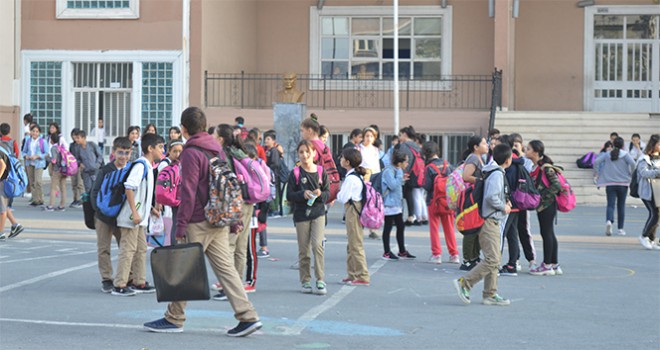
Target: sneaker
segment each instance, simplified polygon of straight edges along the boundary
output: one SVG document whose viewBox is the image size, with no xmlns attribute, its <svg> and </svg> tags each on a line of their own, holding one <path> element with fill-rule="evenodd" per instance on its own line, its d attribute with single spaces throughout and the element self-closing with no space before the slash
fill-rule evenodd
<svg viewBox="0 0 660 350">
<path fill-rule="evenodd" d="M 451 255 L 449 261 L 449 263 L 454 264 L 461 264 L 460 259 L 458 255 Z"/>
<path fill-rule="evenodd" d="M 74 201 L 68 206 L 71 208 L 77 208 L 78 201 Z"/>
<path fill-rule="evenodd" d="M 411 224 L 414 226 L 421 226 L 422 224 L 423 223 L 417 220 L 416 220 Z"/>
<path fill-rule="evenodd" d="M 269 251 L 268 250 L 260 249 L 257 254 L 257 257 L 260 258 L 265 258 L 270 257 Z"/>
<path fill-rule="evenodd" d="M 215 291 L 221 291 L 223 289 L 221 284 L 219 283 L 221 282 L 217 282 L 212 285 L 211 285 L 210 289 L 214 290 Z"/>
<path fill-rule="evenodd" d="M 155 287 L 149 284 L 149 282 L 145 281 L 145 283 L 141 285 L 130 285 L 129 288 L 134 291 L 138 294 L 146 294 L 155 293 L 156 291 Z"/>
<path fill-rule="evenodd" d="M 619 229 L 618 228 L 617 235 L 621 236 L 625 236 L 626 234 L 625 230 L 623 229 Z"/>
<path fill-rule="evenodd" d="M 101 291 L 104 293 L 111 293 L 114 286 L 113 285 L 113 281 L 111 280 L 106 280 L 102 281 L 102 286 Z"/>
<path fill-rule="evenodd" d="M 6 233 L 2 232 L 1 234 L 0 232 L 0 240 L 4 240 L 7 239 Z"/>
<path fill-rule="evenodd" d="M 341 284 L 350 285 L 353 280 L 349 277 L 347 277 L 341 280 Z"/>
<path fill-rule="evenodd" d="M 290 268 L 291 269 L 298 270 L 300 268 L 299 265 L 299 261 L 297 261 L 291 265 Z"/>
<path fill-rule="evenodd" d="M 516 267 L 509 265 L 504 265 L 499 271 L 499 275 L 504 276 L 518 276 Z"/>
<path fill-rule="evenodd" d="M 369 236 L 370 239 L 380 239 L 380 235 L 374 231 L 372 230 L 371 229 Z"/>
<path fill-rule="evenodd" d="M 383 254 L 381 258 L 384 260 L 390 260 L 395 261 L 400 259 L 390 251 Z"/>
<path fill-rule="evenodd" d="M 253 285 L 249 284 L 245 284 L 244 287 L 245 293 L 252 293 L 256 292 L 256 287 Z"/>
<path fill-rule="evenodd" d="M 563 272 L 559 264 L 556 264 L 558 265 L 552 267 L 553 270 L 555 275 L 563 275 Z"/>
<path fill-rule="evenodd" d="M 429 221 L 428 223 L 428 220 L 423 220 L 419 223 L 421 223 L 421 225 L 428 225 Z"/>
<path fill-rule="evenodd" d="M 518 271 L 522 271 L 522 266 L 519 261 L 516 261 L 516 270 Z"/>
<path fill-rule="evenodd" d="M 302 284 L 301 291 L 301 292 L 306 294 L 310 294 L 313 292 L 311 283 L 309 282 L 305 282 Z"/>
<path fill-rule="evenodd" d="M 220 290 L 219 293 L 213 296 L 212 299 L 218 301 L 225 301 L 229 299 L 227 297 L 223 290 Z"/>
<path fill-rule="evenodd" d="M 66 211 L 65 207 L 61 206 L 59 206 L 55 208 L 55 211 L 60 212 Z"/>
<path fill-rule="evenodd" d="M 511 302 L 509 299 L 505 299 L 497 294 L 495 294 L 487 298 L 483 299 L 482 303 L 485 305 L 489 305 L 506 306 L 511 304 Z"/>
<path fill-rule="evenodd" d="M 655 250 L 660 250 L 660 244 L 658 242 L 652 241 L 652 249 Z"/>
<path fill-rule="evenodd" d="M 416 256 L 415 256 L 411 254 L 407 251 L 403 251 L 405 252 L 400 252 L 396 255 L 400 258 L 403 259 L 416 259 Z"/>
<path fill-rule="evenodd" d="M 55 210 L 55 208 L 50 206 L 47 206 L 43 208 L 44 211 L 49 212 L 54 212 Z"/>
<path fill-rule="evenodd" d="M 37 207 L 43 204 L 44 203 L 30 202 L 29 206 L 33 207 Z"/>
<path fill-rule="evenodd" d="M 534 270 L 538 268 L 538 265 L 534 262 L 529 262 L 529 268 L 528 266 L 529 271 L 530 271 Z"/>
<path fill-rule="evenodd" d="M 165 317 L 157 320 L 145 323 L 143 325 L 145 329 L 152 332 L 163 333 L 176 333 L 183 332 L 183 327 L 179 327 L 166 320 Z"/>
<path fill-rule="evenodd" d="M 535 269 L 530 270 L 530 274 L 532 275 L 539 276 L 550 276 L 555 275 L 555 271 L 549 266 L 544 264 L 543 262 L 540 266 Z"/>
<path fill-rule="evenodd" d="M 459 269 L 465 271 L 470 271 L 477 265 L 479 260 L 474 260 L 472 261 L 463 261 Z"/>
<path fill-rule="evenodd" d="M 608 220 L 606 223 L 605 235 L 607 236 L 611 236 L 612 234 L 612 222 Z"/>
<path fill-rule="evenodd" d="M 442 263 L 442 259 L 441 255 L 433 255 L 428 259 L 428 263 L 435 264 L 440 264 Z"/>
<path fill-rule="evenodd" d="M 370 284 L 370 282 L 361 280 L 353 280 L 347 283 L 350 285 L 353 286 L 369 286 Z"/>
<path fill-rule="evenodd" d="M 135 296 L 137 293 L 132 289 L 127 287 L 121 288 L 117 287 L 113 287 L 112 292 L 111 290 L 111 295 L 120 296 Z"/>
<path fill-rule="evenodd" d="M 326 283 L 323 281 L 317 281 L 316 284 L 316 294 L 321 295 L 325 295 L 327 294 Z"/>
<path fill-rule="evenodd" d="M 17 236 L 24 231 L 24 227 L 19 223 L 16 224 L 11 226 L 10 234 L 8 238 L 13 238 Z"/>
<path fill-rule="evenodd" d="M 453 280 L 453 284 L 457 292 L 458 296 L 464 304 L 469 304 L 471 303 L 470 298 L 470 293 L 469 289 L 465 288 L 463 282 L 464 284 L 464 278 L 460 278 L 455 280 Z"/>
<path fill-rule="evenodd" d="M 641 245 L 645 248 L 649 250 L 653 249 L 653 244 L 654 242 L 649 239 L 650 238 L 644 236 L 640 236 L 639 238 Z"/>
<path fill-rule="evenodd" d="M 227 331 L 227 335 L 233 337 L 242 337 L 247 336 L 258 330 L 262 327 L 262 323 L 259 321 L 252 322 L 241 322 L 234 328 Z"/>
</svg>

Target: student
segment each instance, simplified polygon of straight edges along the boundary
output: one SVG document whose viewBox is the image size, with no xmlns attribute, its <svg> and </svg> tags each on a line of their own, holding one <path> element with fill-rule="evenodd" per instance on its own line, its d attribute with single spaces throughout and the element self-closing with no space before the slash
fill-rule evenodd
<svg viewBox="0 0 660 350">
<path fill-rule="evenodd" d="M 429 263 L 442 264 L 442 250 L 439 233 L 439 229 L 440 223 L 442 223 L 446 245 L 450 255 L 449 262 L 453 264 L 460 264 L 459 252 L 458 252 L 454 226 L 455 216 L 447 207 L 446 210 L 451 214 L 439 215 L 435 213 L 429 212 L 429 223 L 431 250 L 432 254 L 428 261 Z M 439 147 L 437 143 L 430 141 L 424 144 L 422 148 L 422 153 L 426 160 L 425 189 L 427 193 L 425 205 L 430 205 L 434 195 L 434 183 L 436 176 L 448 176 L 453 171 L 447 162 L 445 166 L 445 161 L 439 157 Z"/>
<path fill-rule="evenodd" d="M 320 131 L 319 138 L 323 143 L 327 145 L 328 140 L 330 136 L 330 132 L 328 128 L 324 125 L 321 125 L 320 127 Z"/>
<path fill-rule="evenodd" d="M 50 142 L 50 136 L 54 134 L 58 135 L 60 140 L 58 144 L 68 150 L 68 146 L 69 146 L 66 141 L 66 140 L 62 134 L 61 131 L 59 124 L 55 122 L 51 122 L 49 125 L 48 132 L 46 139 Z"/>
<path fill-rule="evenodd" d="M 609 138 L 610 136 L 610 141 L 613 142 L 614 142 L 614 141 L 618 136 L 619 138 L 619 134 L 616 132 L 611 132 Z"/>
<path fill-rule="evenodd" d="M 426 194 L 422 184 L 422 187 L 417 187 L 413 188 L 413 199 L 415 202 L 415 216 L 418 223 L 422 225 L 428 225 L 428 210 L 426 200 Z M 417 135 L 415 141 L 419 149 L 419 155 L 423 158 L 422 148 L 424 140 L 426 140 L 426 134 L 421 133 Z"/>
<path fill-rule="evenodd" d="M 241 116 L 239 116 L 234 119 L 235 123 L 235 130 L 238 130 L 235 135 L 240 137 L 241 141 L 245 140 L 248 136 L 248 130 L 245 126 L 245 119 Z"/>
<path fill-rule="evenodd" d="M 121 296 L 132 296 L 138 293 L 152 293 L 156 290 L 145 280 L 146 274 L 146 253 L 147 249 L 145 231 L 148 224 L 150 215 L 160 216 L 159 205 L 152 207 L 154 192 L 154 175 L 151 164 L 162 155 L 164 142 L 163 138 L 155 134 L 148 133 L 143 136 L 141 144 L 143 154 L 132 167 L 124 184 L 126 195 L 126 201 L 123 205 L 117 217 L 117 225 L 120 229 L 121 233 L 119 256 L 112 295 Z M 135 267 L 134 271 L 133 286 L 127 286 L 131 266 Z"/>
<path fill-rule="evenodd" d="M 376 140 L 377 134 L 376 130 L 371 127 L 367 127 L 362 132 L 362 138 L 363 142 L 359 144 L 358 148 L 361 154 L 362 160 L 361 166 L 366 170 L 365 181 L 369 181 L 370 177 L 374 174 L 380 173 L 381 171 L 379 149 L 373 144 Z M 370 230 L 369 238 L 374 239 L 379 239 L 380 237 L 378 233 L 374 230 Z"/>
<path fill-rule="evenodd" d="M 626 148 L 632 158 L 636 161 L 641 157 L 644 155 L 645 143 L 641 141 L 641 137 L 639 133 L 634 133 L 631 138 L 631 140 Z"/>
<path fill-rule="evenodd" d="M 179 163 L 180 155 L 183 149 L 184 142 L 180 139 L 173 139 L 168 142 L 168 151 L 165 158 L 158 163 L 157 172 L 158 173 L 168 166 L 174 164 Z M 179 207 L 174 207 L 164 206 L 163 211 L 163 216 L 165 217 L 172 218 L 172 225 L 170 231 L 170 241 L 172 245 L 176 245 L 176 240 L 175 236 L 176 232 L 176 215 Z"/>
<path fill-rule="evenodd" d="M 523 248 L 523 252 L 531 270 L 536 268 L 536 252 L 533 237 L 531 233 L 530 216 L 530 210 L 519 213 L 518 219 L 517 232 L 518 230 L 519 240 Z M 517 133 L 513 133 L 508 136 L 513 140 L 513 149 L 517 150 L 520 156 L 523 160 L 525 169 L 529 172 L 531 172 L 533 167 L 532 161 L 525 157 L 524 145 L 522 136 Z M 517 270 L 520 271 L 520 264 L 516 263 Z"/>
<path fill-rule="evenodd" d="M 488 154 L 489 146 L 485 138 L 478 136 L 472 136 L 468 141 L 466 150 L 463 155 L 463 159 L 465 159 L 465 165 L 463 173 L 463 179 L 466 184 L 476 184 L 476 180 L 482 177 L 482 169 L 484 165 L 484 157 Z M 480 250 L 478 234 L 464 235 L 462 243 L 463 251 L 463 261 L 460 267 L 461 270 L 468 271 L 472 269 L 480 260 Z"/>
<path fill-rule="evenodd" d="M 99 149 L 95 143 L 87 140 L 87 136 L 85 130 L 78 130 L 74 135 L 74 140 L 78 147 L 76 147 L 72 153 L 78 162 L 79 173 L 81 173 L 85 192 L 89 193 L 96 178 L 96 173 L 103 164 L 103 156 L 100 152 Z"/>
<path fill-rule="evenodd" d="M 142 156 L 142 153 L 139 141 L 140 139 L 140 126 L 129 126 L 127 132 L 127 136 L 130 141 L 132 142 L 132 147 L 131 158 L 128 160 L 132 162 Z"/>
<path fill-rule="evenodd" d="M 554 227 L 557 211 L 556 195 L 561 191 L 561 185 L 556 175 L 556 171 L 561 168 L 554 166 L 553 160 L 544 153 L 545 150 L 543 142 L 536 140 L 531 140 L 527 146 L 526 153 L 526 157 L 531 160 L 535 164 L 533 170 L 530 174 L 534 180 L 541 195 L 541 201 L 537 209 L 538 218 L 543 244 L 544 262 L 535 269 L 530 269 L 530 274 L 538 276 L 543 275 L 562 275 L 563 273 L 558 262 L 558 245 L 556 236 L 554 231 Z M 546 176 L 549 182 L 549 187 L 546 187 L 542 180 L 542 176 Z"/>
<path fill-rule="evenodd" d="M 316 150 L 310 141 L 303 140 L 298 144 L 297 151 L 301 165 L 297 167 L 299 175 L 297 179 L 295 175 L 296 170 L 292 171 L 289 176 L 287 188 L 287 200 L 293 204 L 293 218 L 296 229 L 298 246 L 299 275 L 301 286 L 301 292 L 306 293 L 313 293 L 311 281 L 311 265 L 310 250 L 313 254 L 316 283 L 316 293 L 322 295 L 327 293 L 324 275 L 324 249 L 325 243 L 324 230 L 326 221 L 324 204 L 329 196 L 329 184 L 327 175 L 323 170 L 319 173 L 318 169 L 319 165 L 314 164 L 313 160 L 316 155 Z"/>
<path fill-rule="evenodd" d="M 401 151 L 407 156 L 408 162 L 408 166 L 404 171 L 409 177 L 411 172 L 415 157 L 412 150 L 414 149 L 420 155 L 420 150 L 416 142 L 416 133 L 412 125 L 401 129 L 399 133 L 399 138 L 400 142 L 395 149 Z M 403 189 L 403 195 L 407 205 L 408 216 L 405 224 L 408 226 L 421 224 L 415 216 L 416 209 L 413 191 L 414 188 L 418 187 L 417 184 L 413 184 L 411 181 L 407 181 Z"/>
<path fill-rule="evenodd" d="M 625 235 L 624 225 L 625 215 L 625 204 L 628 193 L 628 188 L 632 178 L 632 174 L 635 168 L 635 162 L 628 152 L 624 150 L 624 142 L 621 137 L 617 137 L 613 143 L 614 149 L 598 156 L 593 167 L 599 169 L 597 186 L 605 186 L 607 198 L 606 219 L 606 227 L 605 232 L 606 236 L 612 236 L 612 227 L 614 219 L 614 213 L 615 201 L 617 205 L 617 235 Z"/>
<path fill-rule="evenodd" d="M 484 206 L 480 210 L 486 218 L 478 236 L 485 259 L 464 276 L 453 281 L 459 297 L 466 304 L 470 304 L 470 291 L 479 281 L 484 280 L 483 298 L 482 303 L 486 305 L 510 305 L 510 300 L 502 298 L 497 292 L 498 271 L 501 260 L 501 236 L 500 229 L 501 221 L 505 219 L 511 209 L 511 204 L 507 201 L 506 180 L 503 171 L 511 165 L 512 157 L 511 148 L 506 144 L 499 144 L 493 148 L 493 161 L 483 168 L 483 172 L 488 174 L 484 183 L 483 201 L 479 204 Z"/>
<path fill-rule="evenodd" d="M 105 135 L 104 122 L 102 117 L 100 117 L 97 122 L 97 126 L 91 130 L 90 135 L 91 136 L 95 139 L 98 146 L 101 152 L 101 154 L 104 154 Z"/>
<path fill-rule="evenodd" d="M 342 167 L 348 171 L 346 177 L 336 198 L 340 203 L 344 203 L 345 215 L 345 222 L 348 236 L 347 259 L 347 270 L 348 276 L 342 280 L 343 284 L 358 286 L 369 286 L 370 280 L 363 243 L 363 227 L 360 222 L 360 214 L 363 204 L 363 182 L 362 177 L 366 172 L 360 165 L 362 161 L 360 152 L 355 149 L 348 149 L 343 151 L 340 161 Z"/>
<path fill-rule="evenodd" d="M 28 113 L 23 116 L 23 133 L 22 137 L 21 150 L 24 148 L 26 140 L 30 138 L 30 127 L 33 122 L 33 115 L 30 113 Z M 28 193 L 30 192 L 30 188 L 28 185 L 27 189 L 26 189 Z"/>
<path fill-rule="evenodd" d="M 151 123 L 145 127 L 144 135 L 145 134 L 158 134 L 157 128 L 156 128 L 155 124 Z"/>
<path fill-rule="evenodd" d="M 30 132 L 30 138 L 26 139 L 22 152 L 24 156 L 27 174 L 32 194 L 32 199 L 30 206 L 35 207 L 43 205 L 42 178 L 43 171 L 46 164 L 45 159 L 48 152 L 48 146 L 45 141 L 41 136 L 41 130 L 39 126 L 33 123 Z"/>
<path fill-rule="evenodd" d="M 264 160 L 262 161 L 267 161 L 265 149 L 261 146 L 261 133 L 259 129 L 257 128 L 253 128 L 248 132 L 248 136 L 246 140 L 247 141 L 251 141 L 255 147 L 257 151 L 257 154 L 258 158 Z"/>
<path fill-rule="evenodd" d="M 49 169 L 49 174 L 51 179 L 50 200 L 49 205 L 44 208 L 44 211 L 52 212 L 53 211 L 65 211 L 66 193 L 66 183 L 67 177 L 63 175 L 61 171 L 62 157 L 60 150 L 56 145 L 60 145 L 60 137 L 58 133 L 52 133 L 50 136 L 50 152 L 46 159 Z M 60 204 L 58 207 L 54 207 L 58 192 L 60 197 Z"/>
<path fill-rule="evenodd" d="M 183 111 L 181 118 L 182 132 L 187 141 L 181 156 L 181 183 L 180 200 L 191 205 L 181 206 L 177 216 L 177 239 L 201 243 L 215 275 L 221 282 L 234 313 L 234 317 L 239 320 L 239 324 L 227 332 L 228 336 L 246 336 L 263 327 L 255 310 L 248 299 L 239 275 L 234 264 L 234 257 L 229 248 L 229 227 L 214 227 L 205 220 L 204 207 L 209 200 L 209 158 L 214 157 L 225 158 L 224 152 L 212 135 L 206 133 L 206 117 L 203 111 L 196 107 L 190 107 Z M 153 332 L 182 332 L 186 318 L 185 313 L 186 301 L 177 301 L 169 303 L 164 318 L 143 324 L 146 329 Z"/>
<path fill-rule="evenodd" d="M 288 179 L 288 174 L 285 178 L 281 173 L 281 167 L 286 167 L 283 157 L 283 147 L 277 143 L 277 138 L 275 130 L 269 130 L 264 133 L 264 142 L 266 149 L 267 164 L 270 168 L 276 179 L 276 185 L 277 195 L 274 201 L 274 207 L 271 208 L 275 215 L 283 216 L 283 209 L 282 205 L 283 193 L 282 193 L 284 186 Z M 260 234 L 260 241 L 261 249 L 268 251 L 266 242 L 266 237 Z"/>
<path fill-rule="evenodd" d="M 391 145 L 388 150 L 384 153 L 383 157 L 381 158 L 383 162 L 383 167 L 386 167 L 390 165 L 391 161 L 391 156 L 395 148 L 399 143 L 399 139 L 397 135 L 393 135 L 391 141 Z"/>
<path fill-rule="evenodd" d="M 405 230 L 405 225 L 403 221 L 403 187 L 409 176 L 403 172 L 408 164 L 408 158 L 403 152 L 395 151 L 392 156 L 392 164 L 383 170 L 382 181 L 382 189 L 384 194 L 383 201 L 385 218 L 382 236 L 383 241 L 384 253 L 382 259 L 386 260 L 411 259 L 417 258 L 408 252 L 405 246 L 404 234 Z M 392 254 L 390 246 L 390 234 L 394 223 L 396 226 L 396 237 L 399 251 L 397 255 Z"/>
<path fill-rule="evenodd" d="M 7 199 L 4 195 L 4 181 L 7 177 L 9 173 L 8 165 L 10 164 L 8 155 L 3 152 L 0 152 L 0 210 L 0 240 L 5 240 L 7 237 L 4 231 L 5 223 L 7 216 L 8 208 Z M 11 232 L 9 238 L 12 238 Z"/>
<path fill-rule="evenodd" d="M 644 150 L 644 155 L 637 163 L 637 172 L 639 187 L 638 192 L 649 214 L 643 229 L 642 234 L 639 238 L 641 244 L 645 249 L 650 249 L 660 250 L 660 242 L 656 242 L 656 232 L 658 228 L 660 210 L 658 193 L 660 193 L 659 185 L 660 187 L 660 169 L 660 134 L 652 134 Z"/>
<path fill-rule="evenodd" d="M 181 129 L 177 126 L 171 126 L 168 131 L 169 141 L 173 140 L 177 140 L 181 139 L 182 141 L 182 136 Z"/>
<path fill-rule="evenodd" d="M 20 149 L 18 146 L 18 142 L 14 140 L 9 136 L 11 132 L 11 126 L 7 123 L 2 123 L 0 126 L 0 134 L 2 135 L 0 138 L 0 146 L 7 150 L 8 154 L 11 154 L 17 158 L 20 158 Z M 24 228 L 21 224 L 17 222 L 13 214 L 12 206 L 13 204 L 13 198 L 7 198 L 7 218 L 12 225 L 11 226 L 10 234 L 8 238 L 13 238 L 22 232 L 23 232 Z M 0 191 L 0 196 L 4 196 L 4 191 Z M 11 163 L 7 163 L 8 165 Z"/>
<path fill-rule="evenodd" d="M 351 132 L 349 136 L 349 142 L 348 142 L 343 146 L 342 150 L 354 148 L 357 148 L 362 143 L 363 133 L 361 129 L 357 128 L 356 128 L 351 131 Z"/>
<path fill-rule="evenodd" d="M 82 207 L 82 195 L 85 191 L 84 186 L 82 179 L 82 171 L 79 169 L 75 176 L 71 176 L 71 184 L 73 195 L 73 200 L 69 207 L 72 208 L 78 208 Z M 80 146 L 75 142 L 75 134 L 81 129 L 77 128 L 73 128 L 70 135 L 72 141 L 69 145 L 69 152 L 74 154 Z"/>
<path fill-rule="evenodd" d="M 111 259 L 111 245 L 113 235 L 118 245 L 121 239 L 121 234 L 116 218 L 104 216 L 97 206 L 97 199 L 104 177 L 115 170 L 122 169 L 126 166 L 131 153 L 131 142 L 125 137 L 118 137 L 114 139 L 111 153 L 113 161 L 100 168 L 90 193 L 90 202 L 95 212 L 95 227 L 97 239 L 97 251 L 98 267 L 101 278 L 101 290 L 105 293 L 111 293 L 113 289 L 113 271 Z M 131 271 L 139 271 L 138 266 L 140 259 L 133 259 Z"/>
</svg>

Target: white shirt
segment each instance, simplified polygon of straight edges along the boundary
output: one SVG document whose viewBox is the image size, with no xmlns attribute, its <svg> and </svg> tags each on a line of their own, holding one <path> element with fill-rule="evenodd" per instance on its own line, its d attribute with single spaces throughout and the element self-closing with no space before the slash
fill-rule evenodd
<svg viewBox="0 0 660 350">
<path fill-rule="evenodd" d="M 124 184 L 127 189 L 133 189 L 135 192 L 135 202 L 138 207 L 137 210 L 143 220 L 137 226 L 147 227 L 150 215 L 152 204 L 154 184 L 154 176 L 152 167 L 148 167 L 146 172 L 147 176 L 143 179 L 143 175 L 145 170 L 143 162 L 150 163 L 146 158 L 140 157 L 131 170 Z M 129 203 L 125 202 L 117 218 L 117 226 L 121 227 L 130 228 L 136 227 L 131 218 L 132 214 Z"/>
<path fill-rule="evenodd" d="M 361 166 L 371 170 L 373 175 L 374 174 L 381 172 L 380 161 L 380 153 L 378 148 L 373 145 L 367 146 L 360 144 L 359 147 L 362 157 L 362 161 Z"/>
<path fill-rule="evenodd" d="M 93 129 L 90 134 L 94 137 L 96 142 L 99 143 L 104 143 L 105 141 L 105 133 L 104 128 L 99 128 L 97 127 Z"/>
<path fill-rule="evenodd" d="M 339 192 L 337 195 L 337 200 L 341 203 L 346 203 L 352 200 L 355 202 L 362 200 L 362 192 L 363 186 L 362 181 L 358 177 L 350 174 L 355 173 L 355 169 L 352 169 L 347 172 L 345 179 L 342 184 Z"/>
</svg>

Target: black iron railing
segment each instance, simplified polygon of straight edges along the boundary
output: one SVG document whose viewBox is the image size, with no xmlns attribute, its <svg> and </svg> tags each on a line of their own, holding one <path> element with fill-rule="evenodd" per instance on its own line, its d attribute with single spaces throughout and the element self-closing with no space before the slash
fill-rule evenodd
<svg viewBox="0 0 660 350">
<path fill-rule="evenodd" d="M 496 71 L 491 75 L 462 75 L 427 77 L 420 79 L 401 77 L 400 82 L 400 105 L 402 110 L 441 110 L 446 109 L 489 110 L 494 114 L 495 108 L 500 105 L 501 71 Z M 324 75 L 308 75 L 298 74 L 296 88 L 304 93 L 302 102 L 311 108 L 332 109 L 386 109 L 393 108 L 394 100 L 393 96 L 394 82 L 390 80 Z M 278 91 L 282 89 L 282 74 L 213 73 L 205 72 L 205 92 L 204 99 L 206 107 L 219 107 L 261 109 L 271 108 Z"/>
</svg>

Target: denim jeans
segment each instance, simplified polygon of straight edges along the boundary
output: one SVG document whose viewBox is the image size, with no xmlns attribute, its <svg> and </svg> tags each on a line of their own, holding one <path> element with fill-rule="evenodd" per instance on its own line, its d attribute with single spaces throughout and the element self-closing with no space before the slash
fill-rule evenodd
<svg viewBox="0 0 660 350">
<path fill-rule="evenodd" d="M 628 186 L 612 185 L 606 186 L 607 204 L 606 215 L 606 219 L 611 222 L 614 222 L 614 215 L 615 201 L 617 208 L 617 225 L 618 229 L 624 229 L 625 209 L 625 204 L 628 191 Z"/>
</svg>

